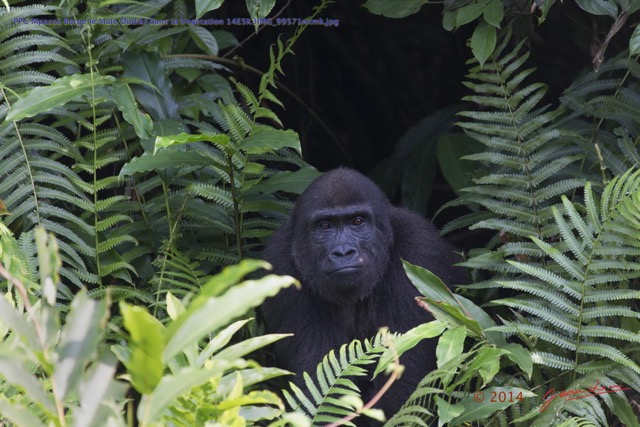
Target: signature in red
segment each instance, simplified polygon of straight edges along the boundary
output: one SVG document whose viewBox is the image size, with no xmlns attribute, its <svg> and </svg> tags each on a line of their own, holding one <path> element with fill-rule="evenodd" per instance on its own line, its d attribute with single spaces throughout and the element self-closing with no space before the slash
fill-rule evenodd
<svg viewBox="0 0 640 427">
<path fill-rule="evenodd" d="M 586 389 L 577 389 L 561 391 L 558 394 L 555 389 L 551 389 L 546 392 L 543 397 L 544 402 L 540 408 L 540 412 L 544 412 L 551 402 L 557 398 L 563 398 L 567 400 L 576 400 L 597 395 L 613 393 L 630 389 L 630 387 L 624 387 L 617 385 L 613 385 L 609 386 L 599 385 L 599 381 L 597 380 L 594 386 Z"/>
</svg>

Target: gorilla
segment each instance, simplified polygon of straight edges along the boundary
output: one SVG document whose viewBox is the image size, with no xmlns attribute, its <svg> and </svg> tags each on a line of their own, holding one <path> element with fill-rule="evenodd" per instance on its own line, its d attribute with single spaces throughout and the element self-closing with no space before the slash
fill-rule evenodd
<svg viewBox="0 0 640 427">
<path fill-rule="evenodd" d="M 277 341 L 275 348 L 276 365 L 296 373 L 296 384 L 303 384 L 301 372 L 308 371 L 314 376 L 316 366 L 329 351 L 353 340 L 373 337 L 380 327 L 388 326 L 392 332 L 404 332 L 434 318 L 415 304 L 414 299 L 418 292 L 404 273 L 401 259 L 429 269 L 449 286 L 464 283 L 466 277 L 463 268 L 451 266 L 460 260 L 431 224 L 420 216 L 403 208 L 394 207 L 380 189 L 368 178 L 353 170 L 342 168 L 328 172 L 314 180 L 296 202 L 290 219 L 271 236 L 263 257 L 274 266 L 274 273 L 296 277 L 302 284 L 302 290 L 287 288 L 261 306 L 261 317 L 268 333 L 294 333 L 293 337 Z M 401 356 L 400 361 L 406 368 L 401 379 L 395 382 L 376 407 L 382 408 L 388 419 L 399 409 L 424 375 L 435 368 L 435 341 L 427 340 Z M 365 403 L 387 379 L 381 375 L 374 382 L 359 383 Z M 361 426 L 372 421 L 359 418 L 353 420 Z"/>
</svg>

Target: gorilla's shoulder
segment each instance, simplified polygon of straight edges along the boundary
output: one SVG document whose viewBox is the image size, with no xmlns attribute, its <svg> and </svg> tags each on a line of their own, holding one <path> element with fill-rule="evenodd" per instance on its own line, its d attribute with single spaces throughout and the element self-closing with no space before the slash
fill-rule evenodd
<svg viewBox="0 0 640 427">
<path fill-rule="evenodd" d="M 427 268 L 439 277 L 449 285 L 461 284 L 466 281 L 466 273 L 462 268 L 450 266 L 462 260 L 453 246 L 440 237 L 439 232 L 433 224 L 418 214 L 402 207 L 391 207 L 390 215 L 394 236 L 394 245 L 399 257 L 413 264 Z"/>
</svg>

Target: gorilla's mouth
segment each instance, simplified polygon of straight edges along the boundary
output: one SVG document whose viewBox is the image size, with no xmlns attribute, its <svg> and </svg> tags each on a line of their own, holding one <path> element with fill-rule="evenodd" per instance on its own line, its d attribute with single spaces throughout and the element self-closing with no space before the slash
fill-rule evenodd
<svg viewBox="0 0 640 427">
<path fill-rule="evenodd" d="M 343 266 L 336 269 L 331 272 L 330 274 L 338 274 L 340 275 L 345 274 L 349 274 L 359 272 L 362 268 L 362 266 L 358 265 L 346 265 L 348 266 Z"/>
</svg>

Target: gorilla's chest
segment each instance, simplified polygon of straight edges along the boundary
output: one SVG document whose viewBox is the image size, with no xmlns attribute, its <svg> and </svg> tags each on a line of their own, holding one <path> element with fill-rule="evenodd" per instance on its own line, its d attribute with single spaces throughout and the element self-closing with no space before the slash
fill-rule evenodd
<svg viewBox="0 0 640 427">
<path fill-rule="evenodd" d="M 384 325 L 377 325 L 374 307 L 371 301 L 365 300 L 347 304 L 335 305 L 325 313 L 326 315 L 324 320 L 334 328 L 342 332 L 349 340 L 369 338 L 374 335 L 379 327 Z"/>
</svg>

